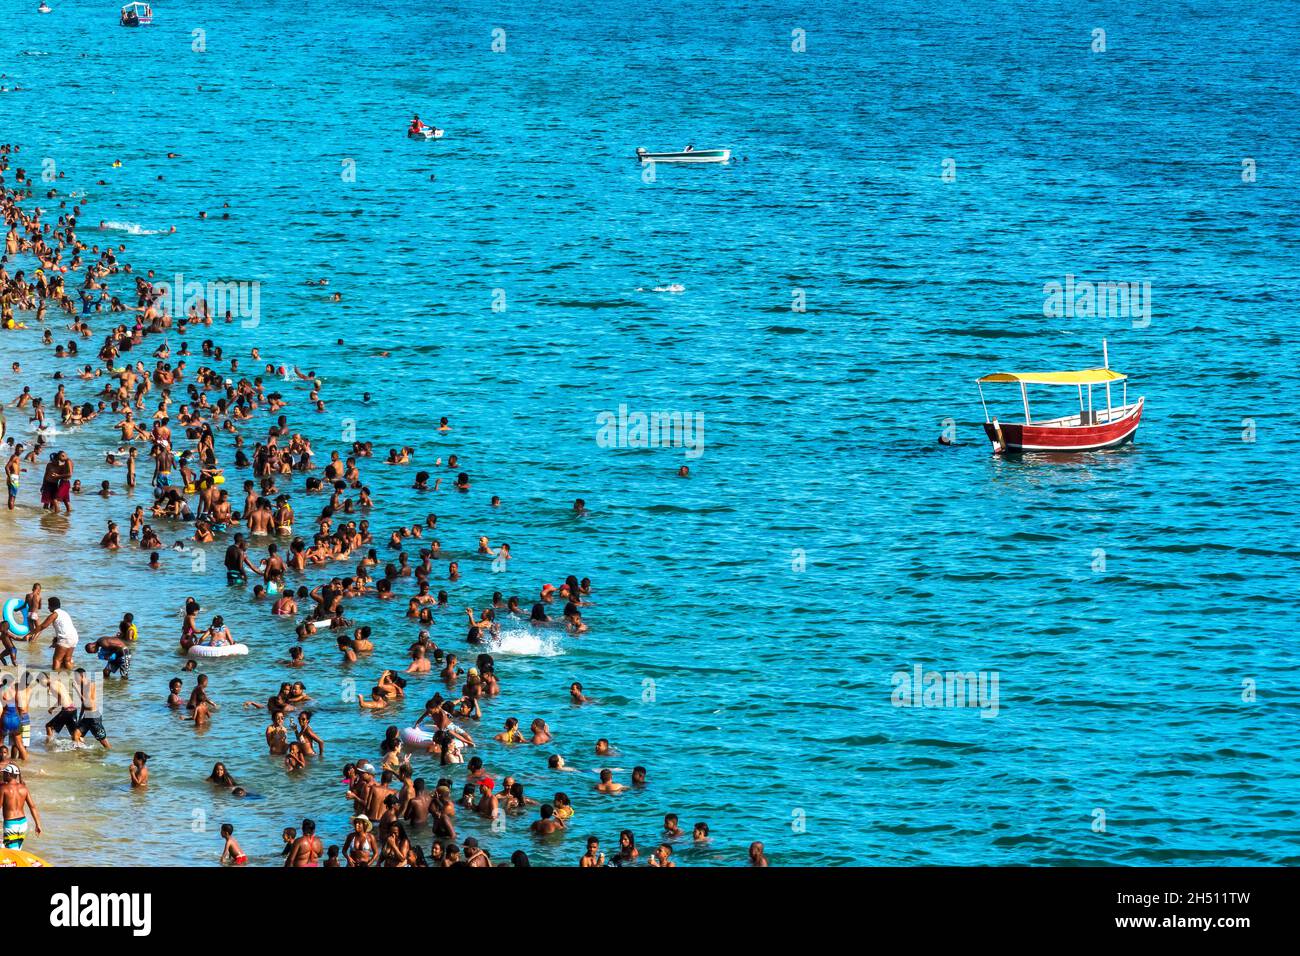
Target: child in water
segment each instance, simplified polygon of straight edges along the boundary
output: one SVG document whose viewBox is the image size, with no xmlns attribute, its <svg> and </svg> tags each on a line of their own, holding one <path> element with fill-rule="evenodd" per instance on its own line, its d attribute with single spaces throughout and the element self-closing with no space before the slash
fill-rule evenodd
<svg viewBox="0 0 1300 956">
<path fill-rule="evenodd" d="M 220 862 L 235 865 L 243 865 L 248 861 L 240 846 L 233 836 L 234 829 L 231 824 L 227 823 L 220 826 L 220 834 L 224 841 Z"/>
<path fill-rule="evenodd" d="M 148 785 L 149 772 L 146 765 L 150 755 L 140 751 L 134 752 L 132 763 L 129 769 L 132 788 L 144 788 Z"/>
</svg>

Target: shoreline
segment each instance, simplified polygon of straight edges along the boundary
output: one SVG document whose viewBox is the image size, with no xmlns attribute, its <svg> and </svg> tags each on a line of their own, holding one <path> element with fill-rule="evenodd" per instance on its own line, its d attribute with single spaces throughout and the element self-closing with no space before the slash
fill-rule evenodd
<svg viewBox="0 0 1300 956">
<path fill-rule="evenodd" d="M 279 359 L 281 363 L 277 369 L 267 359 L 262 358 L 257 348 L 252 349 L 250 365 L 252 372 L 238 368 L 238 358 L 231 357 L 229 371 L 225 373 L 224 388 L 220 387 L 220 373 L 208 372 L 204 381 L 204 369 L 222 361 L 222 350 L 216 343 L 225 325 L 232 321 L 229 312 L 226 313 L 226 324 L 216 321 L 205 298 L 187 302 L 188 312 L 184 317 L 169 314 L 166 292 L 161 290 L 162 287 L 144 278 L 145 273 L 136 270 L 131 276 L 141 294 L 135 310 L 122 310 L 124 314 L 114 316 L 111 313 L 102 314 L 92 311 L 88 316 L 84 309 L 77 315 L 67 298 L 62 298 L 64 309 L 77 322 L 106 317 L 110 323 L 116 323 L 120 331 L 135 313 L 134 337 L 125 331 L 112 332 L 106 340 L 107 348 L 115 342 L 125 350 L 129 349 L 130 353 L 124 352 L 121 359 L 115 359 L 116 349 L 112 357 L 101 356 L 101 363 L 103 367 L 88 383 L 81 383 L 67 378 L 69 396 L 84 392 L 87 386 L 98 384 L 98 376 L 119 380 L 125 390 L 135 378 L 137 401 L 133 403 L 140 416 L 139 433 L 135 436 L 151 448 L 156 459 L 159 454 L 169 455 L 174 443 L 165 437 L 168 421 L 179 414 L 180 419 L 176 421 L 175 453 L 197 446 L 206 470 L 211 465 L 216 471 L 203 470 L 202 475 L 229 473 L 230 483 L 216 489 L 211 495 L 202 493 L 199 471 L 182 483 L 185 485 L 183 496 L 176 491 L 177 486 L 155 485 L 152 523 L 158 524 L 163 539 L 150 546 L 160 553 L 166 551 L 165 565 L 176 562 L 177 556 L 171 553 L 169 543 L 181 529 L 193 524 L 195 535 L 190 540 L 214 545 L 203 550 L 208 554 L 231 542 L 231 535 L 238 527 L 249 538 L 249 556 L 257 555 L 267 547 L 268 560 L 261 563 L 268 584 L 285 580 L 285 586 L 298 588 L 299 612 L 313 610 L 304 618 L 299 628 L 299 645 L 306 647 L 302 627 L 311 627 L 310 621 L 315 621 L 317 631 L 322 627 L 338 629 L 345 608 L 341 605 L 345 597 L 348 609 L 363 609 L 384 587 L 391 586 L 395 596 L 405 603 L 411 593 L 411 585 L 416 578 L 423 580 L 427 578 L 431 586 L 425 597 L 416 596 L 408 618 L 415 616 L 414 608 L 421 608 L 419 621 L 408 622 L 408 627 L 433 624 L 433 617 L 425 621 L 424 616 L 433 606 L 432 604 L 420 604 L 420 601 L 432 602 L 436 588 L 441 587 L 445 590 L 452 585 L 436 585 L 431 560 L 450 563 L 450 580 L 454 584 L 459 576 L 455 572 L 458 563 L 472 565 L 486 549 L 487 556 L 498 555 L 493 558 L 492 572 L 506 569 L 511 558 L 508 545 L 500 543 L 495 550 L 487 543 L 488 538 L 476 529 L 458 532 L 455 539 L 448 538 L 449 548 L 440 553 L 436 539 L 423 548 L 417 525 L 399 527 L 402 538 L 391 537 L 387 547 L 397 550 L 376 561 L 369 557 L 358 566 L 355 576 L 338 578 L 339 571 L 346 573 L 346 567 L 337 569 L 332 566 L 334 561 L 348 558 L 350 551 L 358 554 L 368 549 L 371 556 L 384 546 L 384 538 L 380 536 L 389 534 L 380 523 L 385 519 L 381 515 L 384 503 L 375 504 L 372 511 L 364 496 L 368 495 L 368 489 L 364 490 L 360 507 L 354 508 L 352 496 L 364 487 L 360 474 L 354 468 L 345 481 L 340 480 L 341 471 L 335 477 L 335 492 L 332 500 L 347 506 L 339 515 L 337 528 L 335 522 L 324 517 L 332 513 L 331 507 L 323 510 L 320 525 L 315 536 L 309 536 L 303 525 L 311 526 L 302 514 L 297 517 L 303 523 L 295 526 L 293 536 L 261 535 L 262 526 L 254 524 L 262 508 L 268 516 L 272 507 L 269 497 L 278 483 L 283 488 L 274 505 L 290 516 L 283 521 L 290 524 L 295 518 L 287 510 L 287 502 L 299 500 L 300 493 L 295 487 L 304 476 L 307 478 L 307 494 L 312 492 L 312 483 L 328 453 L 328 446 L 318 453 L 312 449 L 311 441 L 322 440 L 328 442 L 328 439 L 321 439 L 319 427 L 304 429 L 301 441 L 296 431 L 288 441 L 288 430 L 278 434 L 274 428 L 268 433 L 269 437 L 258 440 L 258 428 L 266 428 L 279 409 L 275 405 L 288 409 L 294 416 L 311 410 L 312 404 L 321 412 L 325 407 L 322 399 L 328 398 L 332 403 L 336 398 L 328 392 L 322 379 L 315 377 L 315 372 L 301 373 L 297 366 L 286 359 Z M 577 576 L 569 575 L 559 589 L 548 583 L 536 598 L 523 598 L 512 597 L 512 601 L 519 600 L 518 610 L 513 611 L 496 602 L 480 611 L 469 609 L 472 620 L 479 620 L 471 635 L 468 650 L 461 650 L 464 634 L 458 640 L 448 637 L 453 643 L 446 648 L 446 654 L 460 657 L 466 665 L 477 664 L 469 669 L 467 678 L 465 669 L 458 667 L 453 677 L 447 677 L 443 691 L 451 693 L 445 698 L 436 693 L 426 706 L 426 715 L 433 713 L 436 720 L 446 721 L 449 714 L 455 720 L 448 725 L 457 727 L 456 720 L 473 724 L 479 747 L 467 746 L 468 751 L 462 760 L 468 761 L 483 751 L 495 729 L 493 725 L 500 718 L 489 718 L 487 714 L 492 704 L 492 697 L 501 692 L 487 686 L 486 679 L 495 680 L 498 671 L 492 653 L 483 653 L 484 645 L 475 646 L 473 632 L 477 630 L 491 638 L 485 643 L 495 645 L 498 629 L 522 627 L 541 639 L 533 642 L 540 663 L 555 653 L 546 642 L 554 640 L 565 632 L 581 636 L 587 629 L 580 609 L 590 602 L 586 597 L 590 590 L 580 590 Z M 44 753 L 44 745 L 37 739 L 43 721 L 38 714 L 32 713 L 34 727 L 36 728 L 29 765 L 32 771 L 34 797 L 39 789 L 41 795 L 37 803 L 49 802 L 52 805 L 76 803 L 79 786 L 89 783 L 102 787 L 113 787 L 111 774 L 121 772 L 112 768 L 121 764 L 123 751 L 132 747 L 130 728 L 135 726 L 129 706 L 138 706 L 139 681 L 132 679 L 130 688 L 112 678 L 105 678 L 104 692 L 104 711 L 106 720 L 111 717 L 116 724 L 109 733 L 115 749 L 105 754 L 94 743 L 78 751 L 77 759 L 69 759 L 66 752 Z M 66 554 L 75 565 L 78 561 L 75 541 L 87 541 L 86 519 L 81 516 L 87 508 L 114 516 L 125 532 L 125 510 L 130 504 L 148 505 L 150 461 L 141 455 L 141 464 L 137 466 L 138 487 L 127 497 L 132 500 L 114 506 L 115 501 L 122 501 L 123 492 L 116 492 L 117 498 L 101 498 L 99 495 L 89 495 L 94 483 L 93 471 L 79 467 L 75 474 L 85 476 L 85 495 L 72 495 L 74 518 L 39 516 L 37 523 L 58 522 L 65 537 Z M 408 476 L 421 466 L 425 468 L 446 468 L 436 481 L 432 475 L 426 480 L 423 476 L 429 473 L 421 470 L 415 480 L 415 489 L 451 495 L 453 500 L 461 497 L 458 492 L 469 493 L 471 479 L 455 455 L 449 452 L 445 466 L 441 454 L 436 458 L 436 461 L 429 461 L 434 456 L 418 452 L 414 448 L 404 449 L 399 461 L 391 453 L 388 461 L 368 458 L 354 445 L 349 455 L 345 446 L 341 451 L 350 456 L 347 458 L 351 469 L 354 461 L 363 462 L 366 469 L 372 471 L 385 465 L 397 465 L 399 472 Z M 236 516 L 240 520 L 215 537 L 199 538 L 199 535 L 207 533 L 207 524 L 225 523 L 219 515 L 228 494 L 230 502 L 241 501 L 233 496 L 237 493 L 237 483 L 243 480 L 248 464 L 253 464 L 254 477 L 258 477 L 258 460 L 268 464 L 282 454 L 277 450 L 277 437 L 285 439 L 290 455 L 296 446 L 304 455 L 301 461 L 295 460 L 291 470 L 288 457 L 283 458 L 283 474 L 278 474 L 278 478 L 271 478 L 266 471 L 260 473 L 264 493 L 254 502 L 254 492 L 241 500 L 244 506 Z M 75 420 L 70 428 L 64 422 L 45 447 L 46 449 L 80 448 L 77 460 L 89 467 L 94 465 L 94 456 L 112 452 L 116 448 L 120 454 L 122 441 L 104 440 L 102 429 L 105 423 L 99 414 L 92 414 L 93 404 L 75 406 L 93 419 L 79 425 Z M 59 813 L 60 825 L 57 829 L 49 826 L 54 821 L 46 819 L 48 835 L 39 840 L 33 839 L 29 845 L 35 852 L 44 844 L 51 856 L 66 856 L 69 850 L 88 841 L 102 837 L 104 825 L 110 825 L 104 815 L 93 811 L 78 815 L 75 822 L 66 819 L 66 814 Z M 187 381 L 187 375 L 192 368 L 198 377 L 199 392 L 191 391 L 187 402 L 183 396 L 172 397 L 170 406 L 162 405 L 152 419 L 148 418 L 148 409 L 157 398 L 151 397 L 149 406 L 140 397 L 150 380 L 167 373 L 174 366 L 179 373 L 183 369 L 178 382 L 169 388 L 170 383 L 158 378 L 156 391 L 166 400 L 168 392 Z M 125 245 L 119 239 L 115 246 L 110 238 L 102 249 L 98 265 L 103 278 L 98 300 L 107 305 L 110 287 L 125 299 L 127 290 L 121 287 L 127 279 L 117 268 L 116 253 L 125 254 Z M 39 490 L 40 483 L 37 477 L 43 464 L 42 436 L 12 435 L 26 445 L 35 441 L 35 449 L 32 451 L 35 461 L 29 463 L 19 495 L 23 507 L 29 506 L 34 492 Z M 292 545 L 283 553 L 293 555 L 304 546 L 303 540 L 314 541 L 304 556 L 311 557 L 319 548 L 323 554 L 318 562 L 315 557 L 300 568 L 276 572 L 275 582 L 271 578 L 269 559 L 275 557 L 274 548 Z M 68 600 L 67 596 L 85 592 L 80 582 L 57 579 L 37 570 L 35 577 L 45 585 L 45 595 L 54 597 L 57 590 Z M 146 624 L 153 625 L 169 616 L 165 608 L 142 606 L 138 602 L 124 605 L 136 613 L 142 636 L 146 633 Z M 225 665 L 223 662 L 200 661 L 196 672 L 202 674 L 211 672 L 214 683 L 211 686 L 223 689 L 226 675 L 233 671 L 236 677 L 238 664 Z M 404 578 L 402 571 L 391 563 L 394 557 L 402 556 L 405 559 L 408 549 L 418 548 L 424 559 L 414 578 Z M 152 659 L 157 652 L 166 655 L 166 637 L 161 644 L 151 638 L 146 647 L 143 639 L 132 669 L 134 679 L 139 664 L 148 669 Z M 28 336 L 42 326 L 48 331 L 58 322 L 58 312 L 47 313 L 43 323 L 38 313 L 16 312 L 15 317 L 21 315 Z M 370 748 L 350 738 L 342 745 L 349 756 L 368 752 L 367 756 L 355 758 L 358 767 L 372 761 L 377 763 L 386 751 L 382 746 L 377 754 Z M 40 655 L 50 651 L 43 647 L 45 634 L 32 643 L 25 652 L 20 650 L 20 658 L 29 665 L 41 667 Z M 372 693 L 355 695 L 362 698 L 362 706 L 380 706 L 387 709 L 392 706 L 392 690 L 400 691 L 400 684 L 385 691 L 387 702 L 379 696 L 381 687 Z M 443 778 L 435 803 L 445 800 L 449 811 L 453 795 L 461 785 L 453 783 L 452 774 Z M 106 629 L 106 621 L 92 622 L 83 617 L 77 618 L 81 630 L 81 642 Z M 549 752 L 554 745 L 546 746 L 550 738 L 547 724 L 539 719 L 534 720 L 535 742 L 543 745 L 539 748 L 543 753 Z M 249 442 L 256 441 L 256 454 L 241 467 L 232 468 L 232 456 L 238 457 L 246 450 L 251 450 L 249 445 L 241 445 L 239 439 L 247 433 Z M 432 639 L 421 636 L 419 643 L 423 643 L 433 660 L 434 668 L 443 667 L 444 652 Z M 492 807 L 504 806 L 510 796 L 504 789 L 499 796 L 491 785 L 487 791 L 481 791 L 481 800 L 490 801 Z M 144 354 L 155 352 L 155 371 L 144 378 L 134 376 L 132 360 L 138 363 L 139 370 L 144 373 Z M 202 445 L 191 446 L 190 442 L 204 435 L 207 428 L 214 428 L 224 420 L 222 427 L 216 433 L 206 432 L 214 440 L 211 452 L 205 455 Z M 389 503 L 389 512 L 400 515 L 403 511 L 407 512 L 405 521 L 411 518 L 411 493 L 408 491 L 402 501 Z M 412 843 L 404 850 L 405 856 L 403 865 L 417 865 L 424 859 L 422 849 Z M 185 509 L 186 519 L 174 528 L 167 515 L 158 510 L 166 506 L 168 510 L 174 504 L 177 509 Z M 625 760 L 611 753 L 606 762 L 615 764 L 618 775 L 625 778 L 630 773 Z M 551 618 L 546 609 L 555 600 L 567 603 L 563 617 Z M 100 413 L 120 417 L 121 413 L 105 406 L 104 399 L 111 395 L 107 386 L 100 393 Z M 382 785 L 371 782 L 377 778 L 365 778 L 365 789 L 361 793 L 387 792 Z M 205 562 L 202 569 L 205 580 L 222 574 L 219 563 L 215 568 Z M 503 683 L 510 681 L 511 658 L 503 658 L 500 667 Z M 222 725 L 231 720 L 231 714 L 219 713 L 212 719 L 219 734 L 223 729 Z M 256 387 L 250 384 L 249 374 L 255 374 L 265 363 L 266 391 L 263 391 L 263 378 L 259 375 Z M 175 672 L 178 662 L 159 659 L 151 664 L 156 671 L 158 664 Z M 205 336 L 205 345 L 202 351 L 189 351 L 191 340 Z M 175 548 L 198 554 L 199 546 L 177 541 Z M 5 587 L 21 588 L 24 593 L 30 584 L 20 584 L 15 573 Z M 376 519 L 375 538 L 363 537 L 370 519 Z M 126 541 L 123 534 L 122 546 L 125 549 L 117 558 L 120 560 L 134 548 L 136 543 Z M 645 770 L 638 766 L 633 773 L 632 788 L 640 786 L 636 778 L 644 778 Z M 431 514 L 428 521 L 431 537 L 442 534 L 441 528 L 434 529 L 436 519 Z M 372 577 L 366 571 L 368 561 L 377 575 L 383 571 L 383 579 L 371 584 Z M 176 333 L 178 351 L 173 355 L 167 345 L 172 337 L 169 333 Z M 357 811 L 375 798 L 355 796 Z M 468 547 L 474 534 L 479 534 L 478 555 Z M 627 785 L 612 781 L 612 770 L 608 782 L 600 786 L 627 789 Z M 377 821 L 382 807 L 369 803 L 369 813 Z M 400 663 L 391 673 L 404 674 L 411 680 L 411 664 L 404 672 Z M 75 651 L 77 664 L 88 667 L 80 647 Z M 292 816 L 294 799 L 291 796 L 285 805 L 285 816 Z M 30 417 L 30 409 L 10 414 L 10 419 Z M 231 422 L 232 409 L 245 412 L 235 425 Z M 86 365 L 86 359 L 91 358 L 87 348 L 84 357 L 78 356 L 72 360 L 80 365 Z M 529 626 L 527 608 L 528 602 L 533 602 L 533 626 Z M 443 428 L 429 430 L 432 435 L 450 431 L 443 418 Z M 444 772 L 465 765 L 459 759 L 444 768 Z M 440 854 L 444 841 L 434 840 L 434 855 Z M 311 355 L 299 354 L 294 356 L 296 362 L 311 361 Z M 320 755 L 307 756 L 311 766 L 321 763 Z M 287 389 L 283 402 L 271 389 Z M 337 765 L 338 756 L 326 758 L 325 766 Z M 413 648 L 407 657 L 419 664 L 420 659 Z M 310 585 L 320 585 L 309 595 L 306 587 L 301 586 L 304 581 Z M 454 839 L 445 842 L 448 852 L 455 852 Z M 215 406 L 208 404 L 209 394 L 214 402 L 224 391 L 224 397 Z M 403 804 L 410 797 L 409 782 L 403 792 Z M 302 390 L 311 389 L 306 403 L 301 402 Z M 83 333 L 82 340 L 87 345 L 93 343 L 93 337 Z M 463 678 L 468 681 L 458 694 L 454 690 Z M 339 743 L 337 740 L 331 743 L 331 754 L 337 754 Z M 250 856 L 258 857 L 263 855 L 250 844 Z M 548 825 L 548 809 L 540 818 L 542 825 Z M 152 796 L 152 790 L 142 794 L 131 794 L 131 798 Z M 67 835 L 58 836 L 60 830 L 73 823 Z M 145 536 L 147 538 L 150 518 L 145 514 Z M 24 512 L 17 524 L 25 524 L 29 516 Z M 288 701 L 277 704 L 274 695 L 270 704 L 282 708 Z M 309 696 L 305 708 L 318 706 Z M 438 607 L 452 602 L 440 596 Z M 473 716 L 483 709 L 482 725 L 479 725 L 479 719 Z M 107 281 L 113 274 L 119 274 L 112 286 Z M 336 829 L 329 835 L 336 840 L 341 836 Z M 52 290 L 51 305 L 61 286 Z M 385 654 L 385 664 L 392 661 L 391 653 Z M 234 593 L 228 588 L 224 596 L 227 600 Z M 184 457 L 175 463 L 186 468 Z M 367 662 L 367 669 L 377 667 L 378 660 L 373 664 Z M 330 620 L 330 608 L 337 617 L 334 622 Z M 354 627 L 349 619 L 344 633 Z M 253 577 L 244 587 L 251 586 L 258 578 Z M 521 801 L 519 812 L 529 810 Z M 490 772 L 499 775 L 505 772 L 495 768 Z M 219 460 L 214 450 L 219 447 L 222 449 Z M 530 761 L 537 761 L 541 754 L 530 756 Z M 49 268 L 50 262 L 47 256 L 42 264 Z M 577 799 L 584 801 L 592 797 L 579 795 Z M 22 285 L 12 287 L 21 295 Z M 95 250 L 83 246 L 89 256 Z M 4 334 L 24 334 L 23 331 L 11 331 Z M 348 778 L 357 786 L 355 774 Z M 609 799 L 598 793 L 594 799 Z M 190 417 L 185 419 L 186 409 L 191 409 Z M 257 595 L 253 595 L 253 606 L 257 606 Z M 392 719 L 409 722 L 410 717 Z M 190 507 L 197 514 L 197 519 L 191 516 Z M 22 547 L 16 540 L 10 547 Z M 320 572 L 327 572 L 326 579 L 321 579 Z M 71 280 L 73 270 L 64 274 Z M 85 603 L 86 595 L 81 593 L 81 603 Z M 336 574 L 332 581 L 328 577 L 329 572 Z M 368 699 L 378 703 L 371 705 L 364 702 Z M 76 605 L 68 602 L 75 614 Z M 369 685 L 369 681 L 361 684 L 361 689 Z M 129 703 L 122 702 L 124 692 Z M 182 684 L 190 683 L 183 675 Z M 291 366 L 295 374 L 291 376 L 288 371 Z M 256 457 L 266 451 L 266 458 Z M 240 696 L 250 693 L 240 689 Z M 392 767 L 395 768 L 405 762 L 405 759 Z M 357 519 L 365 518 L 358 527 Z M 493 614 L 501 614 L 499 622 Z M 87 370 L 94 367 L 94 363 L 87 365 Z M 426 488 L 424 482 L 434 482 Z M 312 610 L 312 598 L 317 606 Z M 251 691 L 255 701 L 257 691 Z M 590 765 L 588 757 L 582 763 Z M 260 762 L 254 766 L 269 766 Z M 505 780 L 513 779 L 511 775 L 507 774 Z M 364 613 L 357 623 L 365 620 Z M 550 608 L 554 614 L 559 607 Z M 531 805 L 535 807 L 539 804 L 534 800 Z M 33 270 L 39 277 L 41 270 Z M 210 350 L 207 342 L 214 343 Z M 282 521 L 277 513 L 276 522 Z M 51 270 L 56 278 L 60 274 Z M 667 854 L 669 849 L 658 851 Z M 13 273 L 15 281 L 19 273 Z M 557 793 L 557 799 L 565 796 Z M 298 613 L 288 619 L 292 621 Z M 60 256 L 54 257 L 55 264 Z M 46 420 L 53 420 L 48 414 Z M 479 491 L 476 494 L 482 495 L 485 492 Z M 469 737 L 463 739 L 469 744 Z M 595 773 L 594 770 L 581 773 Z M 389 562 L 385 570 L 384 562 Z M 578 850 L 571 850 L 576 855 Z"/>
</svg>

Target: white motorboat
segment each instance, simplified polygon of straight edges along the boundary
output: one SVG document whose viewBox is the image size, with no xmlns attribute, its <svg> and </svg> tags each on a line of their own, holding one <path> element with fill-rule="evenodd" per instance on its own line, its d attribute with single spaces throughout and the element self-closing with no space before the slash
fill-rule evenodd
<svg viewBox="0 0 1300 956">
<path fill-rule="evenodd" d="M 732 152 L 728 149 L 718 149 L 696 150 L 691 145 L 682 150 L 675 152 L 649 152 L 643 148 L 638 148 L 635 153 L 642 163 L 728 163 Z"/>
</svg>

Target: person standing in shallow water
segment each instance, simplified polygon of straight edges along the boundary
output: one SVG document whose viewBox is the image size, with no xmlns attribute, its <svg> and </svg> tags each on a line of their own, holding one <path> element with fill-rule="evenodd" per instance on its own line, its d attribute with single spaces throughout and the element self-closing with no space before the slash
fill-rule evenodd
<svg viewBox="0 0 1300 956">
<path fill-rule="evenodd" d="M 21 778 L 21 771 L 17 765 L 11 763 L 4 766 L 0 774 L 0 808 L 3 818 L 3 844 L 5 849 L 21 850 L 27 834 L 29 823 L 27 816 L 29 811 L 37 836 L 43 833 L 39 814 L 27 787 Z"/>
<path fill-rule="evenodd" d="M 7 673 L 0 677 L 0 737 L 7 738 L 17 760 L 26 760 L 27 756 L 22 739 L 22 708 L 19 699 L 19 691 L 16 679 Z"/>
<path fill-rule="evenodd" d="M 76 673 L 77 691 L 81 704 L 78 726 L 79 735 L 92 735 L 106 751 L 111 748 L 103 723 L 98 696 L 98 689 L 94 681 L 83 668 L 77 668 Z"/>
<path fill-rule="evenodd" d="M 40 674 L 37 679 L 44 689 L 46 695 L 55 702 L 49 711 L 55 715 L 45 724 L 47 749 L 61 730 L 67 730 L 75 744 L 81 739 L 77 718 L 77 705 L 67 675 L 59 675 L 53 678 L 46 674 Z"/>
<path fill-rule="evenodd" d="M 53 651 L 52 670 L 71 670 L 73 666 L 73 653 L 79 641 L 78 632 L 68 612 L 62 609 L 60 598 L 52 597 L 48 601 L 49 615 L 32 629 L 29 639 L 33 638 L 48 627 L 53 628 L 53 639 L 51 645 Z"/>
<path fill-rule="evenodd" d="M 224 842 L 220 862 L 236 865 L 244 865 L 247 861 L 247 857 L 233 835 L 234 831 L 233 825 L 227 823 L 221 825 L 220 834 Z"/>
<path fill-rule="evenodd" d="M 371 867 L 379 848 L 372 833 L 373 826 L 367 815 L 359 815 L 353 819 L 353 832 L 349 833 L 343 846 L 343 853 L 351 867 Z"/>
<path fill-rule="evenodd" d="M 276 712 L 271 715 L 271 723 L 266 729 L 265 734 L 270 754 L 280 756 L 288 753 L 289 745 L 287 740 L 288 730 L 285 724 L 285 712 Z"/>
<path fill-rule="evenodd" d="M 310 819 L 304 819 L 302 825 L 302 833 L 291 844 L 285 859 L 285 867 L 317 867 L 319 858 L 324 852 L 324 848 L 320 838 L 315 835 L 315 822 Z"/>
<path fill-rule="evenodd" d="M 51 454 L 49 462 L 45 469 L 41 490 L 42 508 L 57 513 L 59 502 L 63 503 L 66 514 L 70 514 L 70 496 L 73 465 L 65 452 L 56 452 Z"/>
<path fill-rule="evenodd" d="M 15 508 L 21 474 L 23 470 L 21 462 L 21 457 L 23 450 L 23 444 L 16 444 L 12 454 L 8 460 L 5 469 L 7 489 L 7 509 L 13 511 Z"/>
</svg>

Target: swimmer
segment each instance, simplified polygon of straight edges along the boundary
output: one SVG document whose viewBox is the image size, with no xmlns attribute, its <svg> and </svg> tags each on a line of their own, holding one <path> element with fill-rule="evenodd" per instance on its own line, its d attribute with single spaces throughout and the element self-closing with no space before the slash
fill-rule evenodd
<svg viewBox="0 0 1300 956">
<path fill-rule="evenodd" d="M 586 842 L 586 851 L 580 860 L 579 866 L 583 868 L 602 867 L 605 865 L 605 857 L 604 853 L 600 851 L 599 840 L 594 836 L 589 836 Z"/>
<path fill-rule="evenodd" d="M 551 736 L 549 729 L 545 721 L 540 718 L 535 718 L 530 725 L 531 734 L 530 743 L 538 745 L 550 742 Z"/>
<path fill-rule="evenodd" d="M 210 698 L 207 693 L 208 678 L 206 674 L 200 674 L 197 679 L 196 685 L 187 702 L 186 707 L 189 713 L 189 718 L 197 728 L 210 722 L 211 714 L 217 709 L 217 705 Z"/>
<path fill-rule="evenodd" d="M 432 669 L 431 663 L 427 658 L 425 649 L 422 645 L 416 644 L 411 649 L 412 662 L 406 669 L 405 673 L 418 674 L 430 673 Z"/>
<path fill-rule="evenodd" d="M 494 740 L 507 744 L 516 744 L 525 742 L 522 732 L 518 728 L 519 720 L 514 717 L 510 717 L 505 720 L 504 730 L 494 736 Z"/>
<path fill-rule="evenodd" d="M 137 789 L 146 787 L 148 783 L 149 773 L 146 765 L 149 759 L 149 755 L 141 751 L 136 751 L 133 756 L 132 763 L 129 769 L 131 787 Z"/>
<path fill-rule="evenodd" d="M 619 866 L 635 862 L 639 857 L 639 850 L 636 845 L 634 834 L 631 830 L 623 829 L 619 835 L 619 849 L 615 858 L 611 861 L 612 865 Z"/>
<path fill-rule="evenodd" d="M 363 709 L 377 710 L 389 707 L 394 701 L 394 695 L 390 694 L 389 690 L 382 686 L 377 685 L 372 688 L 371 698 L 367 699 L 364 695 L 358 694 L 357 698 L 359 706 Z"/>
<path fill-rule="evenodd" d="M 325 743 L 322 738 L 318 736 L 310 726 L 311 712 L 305 710 L 298 713 L 297 721 L 297 741 L 301 748 L 304 756 L 324 756 Z"/>
<path fill-rule="evenodd" d="M 229 789 L 235 788 L 238 786 L 236 782 L 229 772 L 224 763 L 217 762 L 214 766 L 210 775 L 205 779 L 211 783 Z"/>
<path fill-rule="evenodd" d="M 672 848 L 666 843 L 661 843 L 655 849 L 652 854 L 650 861 L 650 866 L 668 868 L 675 867 L 676 863 L 671 858 Z"/>
<path fill-rule="evenodd" d="M 229 645 L 233 646 L 236 642 L 228 627 L 224 623 L 224 616 L 218 615 L 213 618 L 210 626 L 203 632 L 199 636 L 196 644 L 214 647 Z"/>
<path fill-rule="evenodd" d="M 550 803 L 541 805 L 539 809 L 539 819 L 530 824 L 530 832 L 538 836 L 547 836 L 565 829 L 565 824 L 554 816 L 555 810 Z"/>
<path fill-rule="evenodd" d="M 244 865 L 247 861 L 247 857 L 233 835 L 234 831 L 233 825 L 226 823 L 221 825 L 219 833 L 223 840 L 223 848 L 218 861 L 223 864 Z"/>
</svg>

